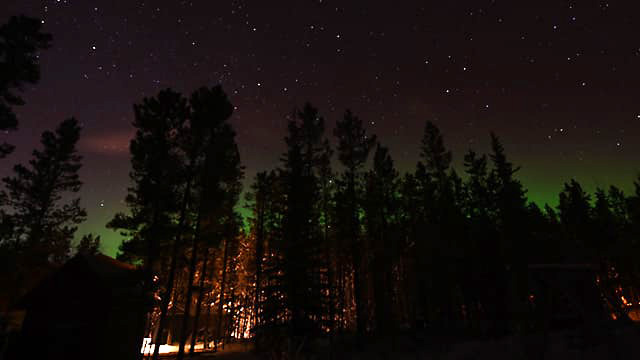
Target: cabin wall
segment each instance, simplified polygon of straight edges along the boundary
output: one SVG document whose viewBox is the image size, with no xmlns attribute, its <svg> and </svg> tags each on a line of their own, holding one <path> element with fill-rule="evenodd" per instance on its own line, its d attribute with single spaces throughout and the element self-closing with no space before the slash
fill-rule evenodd
<svg viewBox="0 0 640 360">
<path fill-rule="evenodd" d="M 60 359 L 85 359 L 90 355 L 96 352 L 97 344 L 101 333 L 107 322 L 106 313 L 94 311 L 94 308 L 78 302 L 66 303 L 53 301 L 48 303 L 39 303 L 27 309 L 21 332 L 16 342 L 10 345 L 8 359 L 29 359 L 38 358 L 55 360 Z"/>
<path fill-rule="evenodd" d="M 113 304 L 103 332 L 103 349 L 104 359 L 136 359 L 139 354 L 145 328 L 145 315 L 143 303 L 127 301 Z"/>
</svg>

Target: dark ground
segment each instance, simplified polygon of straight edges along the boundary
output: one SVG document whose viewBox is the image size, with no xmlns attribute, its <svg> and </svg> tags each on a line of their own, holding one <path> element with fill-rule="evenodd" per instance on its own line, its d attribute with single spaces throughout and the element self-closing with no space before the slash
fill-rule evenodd
<svg viewBox="0 0 640 360">
<path fill-rule="evenodd" d="M 331 359 L 335 360 L 346 359 L 367 360 L 382 359 L 467 360 L 565 360 L 582 359 L 586 360 L 607 359 L 618 359 L 623 360 L 640 359 L 640 325 L 635 324 L 627 326 L 610 326 L 585 333 L 581 331 L 571 330 L 554 332 L 545 337 L 541 335 L 512 336 L 496 340 L 480 340 L 458 342 L 441 351 L 436 350 L 436 342 L 427 340 L 419 341 L 405 337 L 396 339 L 396 346 L 392 348 L 391 342 L 380 339 L 373 339 L 364 346 L 364 350 L 356 350 L 351 346 L 343 344 L 334 346 L 333 355 L 329 352 L 327 346 L 319 345 L 313 355 L 277 357 L 274 353 L 257 355 L 246 345 L 233 345 L 221 352 L 197 354 L 193 359 L 250 360 L 270 359 L 311 360 Z M 173 355 L 163 359 L 175 359 Z"/>
</svg>

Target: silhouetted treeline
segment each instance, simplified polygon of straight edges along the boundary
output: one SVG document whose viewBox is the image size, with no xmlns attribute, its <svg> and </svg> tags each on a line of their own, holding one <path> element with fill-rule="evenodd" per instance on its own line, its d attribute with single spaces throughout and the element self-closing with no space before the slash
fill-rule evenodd
<svg viewBox="0 0 640 360">
<path fill-rule="evenodd" d="M 134 107 L 136 136 L 132 143 L 132 184 L 127 201 L 131 214 L 116 216 L 110 226 L 121 229 L 128 239 L 122 244 L 120 258 L 142 263 L 148 271 L 148 289 L 160 299 L 151 309 L 147 336 L 162 344 L 169 337 L 183 349 L 186 343 L 224 343 L 233 338 L 255 337 L 259 347 L 272 348 L 274 339 L 284 336 L 294 341 L 343 334 L 390 336 L 405 332 L 430 333 L 445 340 L 463 336 L 502 336 L 531 330 L 531 307 L 535 305 L 528 273 L 531 264 L 589 264 L 600 269 L 595 280 L 603 296 L 602 307 L 611 317 L 624 318 L 639 300 L 637 293 L 639 269 L 630 254 L 637 253 L 637 240 L 640 229 L 640 182 L 635 184 L 636 193 L 627 195 L 617 188 L 600 189 L 590 198 L 573 179 L 559 192 L 559 206 L 541 208 L 527 200 L 526 191 L 516 175 L 519 168 L 511 163 L 498 136 L 490 134 L 491 153 L 483 154 L 468 150 L 460 174 L 451 166 L 452 156 L 437 125 L 426 121 L 422 141 L 415 146 L 421 157 L 414 170 L 401 174 L 394 166 L 392 155 L 375 135 L 367 134 L 360 119 L 348 110 L 333 130 L 337 147 L 333 150 L 323 116 L 309 103 L 290 117 L 280 167 L 257 174 L 246 198 L 251 214 L 246 231 L 236 211 L 242 173 L 233 131 L 228 123 L 232 107 L 220 87 L 198 89 L 189 99 L 168 89 Z"/>
<path fill-rule="evenodd" d="M 292 334 L 315 335 L 340 331 L 386 335 L 406 330 L 431 332 L 445 338 L 460 335 L 487 335 L 498 336 L 526 331 L 530 327 L 531 287 L 528 283 L 529 264 L 591 264 L 600 267 L 599 285 L 607 300 L 608 311 L 619 317 L 624 316 L 626 302 L 637 304 L 638 267 L 630 254 L 636 253 L 640 210 L 640 183 L 636 183 L 636 194 L 624 195 L 619 188 L 598 189 L 593 201 L 573 179 L 563 189 L 557 209 L 546 206 L 544 210 L 526 200 L 526 191 L 516 176 L 518 168 L 510 162 L 498 137 L 491 133 L 491 153 L 480 155 L 470 149 L 464 156 L 464 175 L 460 175 L 451 167 L 452 153 L 447 150 L 441 133 L 433 123 L 427 121 L 420 146 L 420 159 L 414 171 L 400 175 L 387 148 L 365 133 L 360 120 L 348 111 L 336 124 L 337 154 L 341 167 L 335 172 L 322 166 L 329 163 L 332 152 L 323 134 L 323 120 L 309 104 L 290 123 L 282 166 L 274 171 L 257 174 L 250 198 L 252 202 L 251 236 L 256 246 L 258 328 L 285 324 Z"/>
</svg>

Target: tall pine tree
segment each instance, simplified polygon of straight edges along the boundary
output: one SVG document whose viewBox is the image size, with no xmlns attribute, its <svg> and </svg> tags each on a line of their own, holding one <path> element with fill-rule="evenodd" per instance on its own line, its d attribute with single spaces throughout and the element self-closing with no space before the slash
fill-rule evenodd
<svg viewBox="0 0 640 360">
<path fill-rule="evenodd" d="M 336 123 L 334 134 L 338 141 L 337 151 L 339 160 L 344 168 L 336 196 L 341 200 L 337 202 L 337 235 L 340 241 L 349 253 L 353 272 L 353 290 L 355 303 L 356 323 L 356 331 L 361 336 L 366 330 L 366 317 L 364 295 L 364 283 L 366 248 L 362 241 L 361 220 L 363 167 L 366 162 L 370 152 L 376 142 L 376 136 L 367 136 L 361 119 L 353 115 L 351 111 L 347 110 L 343 118 Z"/>
<path fill-rule="evenodd" d="M 19 164 L 13 167 L 14 175 L 2 179 L 7 189 L 3 194 L 6 205 L 10 207 L 10 212 L 4 215 L 10 219 L 11 229 L 8 237 L 2 240 L 2 247 L 11 249 L 18 264 L 17 274 L 21 277 L 25 276 L 27 271 L 32 274 L 47 268 L 51 264 L 60 264 L 68 258 L 77 225 L 85 219 L 87 213 L 80 205 L 80 200 L 77 196 L 82 184 L 78 173 L 81 167 L 81 157 L 77 152 L 76 145 L 80 137 L 80 126 L 74 117 L 63 121 L 54 131 L 45 131 L 41 137 L 42 150 L 33 150 L 33 158 L 27 166 Z M 19 279 L 18 286 L 25 285 L 20 283 L 23 279 Z"/>
<path fill-rule="evenodd" d="M 283 167 L 282 171 L 286 209 L 283 218 L 282 246 L 284 267 L 284 286 L 286 295 L 287 307 L 290 313 L 290 328 L 293 335 L 312 335 L 319 332 L 323 294 L 320 270 L 323 266 L 322 247 L 322 232 L 320 227 L 318 169 L 324 148 L 324 120 L 313 106 L 306 104 L 302 110 L 297 112 L 288 125 L 288 134 L 285 139 L 288 148 L 283 157 Z"/>
</svg>

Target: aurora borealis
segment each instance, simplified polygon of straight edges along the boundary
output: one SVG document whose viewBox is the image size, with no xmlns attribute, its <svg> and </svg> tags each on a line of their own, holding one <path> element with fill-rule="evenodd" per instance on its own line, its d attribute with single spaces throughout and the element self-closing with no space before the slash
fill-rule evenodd
<svg viewBox="0 0 640 360">
<path fill-rule="evenodd" d="M 105 253 L 115 255 L 120 235 L 103 227 L 116 211 L 124 209 L 129 163 L 128 142 L 132 135 L 132 104 L 168 86 L 186 93 L 200 86 L 221 83 L 236 107 L 233 118 L 248 183 L 256 172 L 275 167 L 282 150 L 287 117 L 295 107 L 311 100 L 326 119 L 329 130 L 347 107 L 367 122 L 368 132 L 377 134 L 382 143 L 389 146 L 400 171 L 412 171 L 418 157 L 418 146 L 425 120 L 432 120 L 441 128 L 460 173 L 463 153 L 470 147 L 482 152 L 487 150 L 490 130 L 500 135 L 511 161 L 523 167 L 518 176 L 529 190 L 530 201 L 555 203 L 564 182 L 576 177 L 589 191 L 614 184 L 629 192 L 640 169 L 640 53 L 638 5 L 609 2 L 542 1 L 523 4 L 511 1 L 402 2 L 362 1 L 147 1 L 5 0 L 0 22 L 20 13 L 44 19 L 44 30 L 53 35 L 53 47 L 41 54 L 42 80 L 24 92 L 25 105 L 16 109 L 20 119 L 20 130 L 3 136 L 18 149 L 0 165 L 4 177 L 14 163 L 27 161 L 43 130 L 52 128 L 65 117 L 76 116 L 84 125 L 80 148 L 84 157 L 82 201 L 89 215 L 77 235 L 91 232 L 101 235 Z"/>
</svg>

